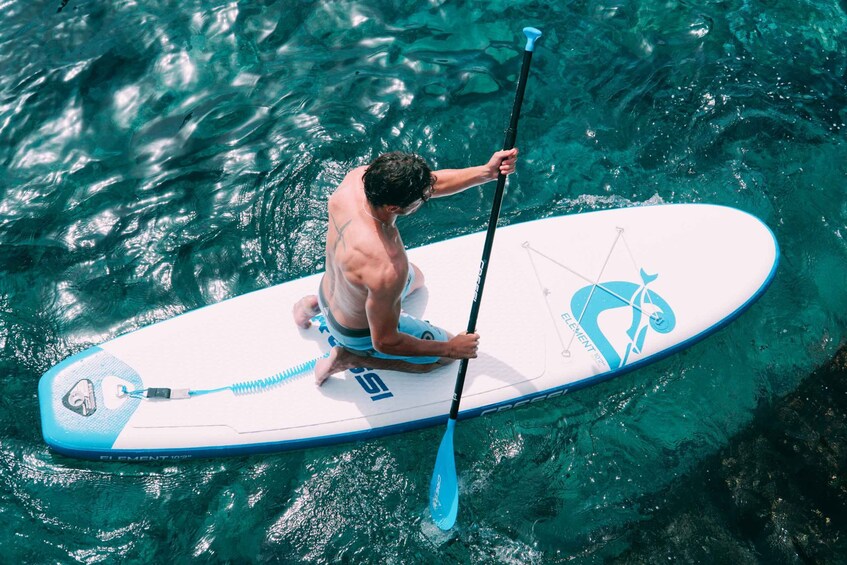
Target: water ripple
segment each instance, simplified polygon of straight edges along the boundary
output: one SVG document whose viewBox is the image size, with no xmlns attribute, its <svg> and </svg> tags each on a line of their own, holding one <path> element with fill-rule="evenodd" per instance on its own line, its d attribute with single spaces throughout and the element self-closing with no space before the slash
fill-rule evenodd
<svg viewBox="0 0 847 565">
<path fill-rule="evenodd" d="M 445 2 L 143 2 L 10 1 L 0 3 L 0 331 L 0 513 L 16 526 L 0 536 L 9 561 L 226 561 L 545 562 L 616 559 L 626 549 L 625 533 L 660 516 L 662 490 L 725 443 L 750 417 L 756 405 L 789 392 L 843 340 L 847 287 L 842 286 L 847 216 L 843 195 L 847 109 L 845 12 L 839 3 L 807 0 L 771 3 L 741 0 L 701 5 L 595 0 L 582 3 L 496 2 L 482 6 Z M 459 529 L 448 534 L 435 530 L 426 513 L 426 489 L 438 431 L 426 431 L 359 445 L 272 456 L 162 466 L 108 465 L 70 460 L 51 454 L 40 439 L 35 392 L 39 375 L 70 354 L 126 332 L 206 304 L 322 270 L 327 197 L 348 171 L 387 150 L 415 150 L 441 169 L 485 161 L 501 141 L 521 54 L 516 28 L 540 22 L 545 26 L 521 120 L 521 164 L 505 195 L 503 224 L 572 212 L 667 202 L 708 202 L 741 207 L 767 220 L 783 246 L 784 262 L 773 287 L 756 307 L 713 339 L 649 369 L 554 401 L 463 425 L 458 452 L 462 500 Z M 418 245 L 485 228 L 491 191 L 481 187 L 434 203 L 401 224 L 407 244 Z"/>
</svg>

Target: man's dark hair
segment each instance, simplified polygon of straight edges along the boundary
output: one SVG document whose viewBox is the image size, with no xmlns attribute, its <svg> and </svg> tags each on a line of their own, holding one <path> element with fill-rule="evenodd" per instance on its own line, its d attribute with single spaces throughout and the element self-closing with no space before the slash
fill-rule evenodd
<svg viewBox="0 0 847 565">
<path fill-rule="evenodd" d="M 390 152 L 380 156 L 369 165 L 363 177 L 366 197 L 373 206 L 394 205 L 404 208 L 421 198 L 425 198 L 431 193 L 431 189 L 435 182 L 435 178 L 426 162 L 418 155 L 399 152 Z"/>
</svg>

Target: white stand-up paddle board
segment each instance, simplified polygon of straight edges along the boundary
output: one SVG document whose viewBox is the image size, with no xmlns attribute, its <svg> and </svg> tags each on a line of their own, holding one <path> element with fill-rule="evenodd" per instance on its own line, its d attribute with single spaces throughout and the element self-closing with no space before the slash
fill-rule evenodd
<svg viewBox="0 0 847 565">
<path fill-rule="evenodd" d="M 313 361 L 329 352 L 332 341 L 320 317 L 308 331 L 296 328 L 291 316 L 292 304 L 306 294 L 316 294 L 320 273 L 218 303 L 148 326 L 73 355 L 47 372 L 38 385 L 44 439 L 58 453 L 112 461 L 225 455 L 291 449 L 368 438 L 446 422 L 459 362 L 422 375 L 358 369 L 331 377 L 321 388 L 314 385 Z M 551 218 L 499 228 L 497 232 L 477 328 L 481 337 L 479 357 L 470 361 L 459 418 L 488 414 L 553 397 L 657 360 L 708 335 L 733 319 L 763 293 L 774 275 L 780 252 L 772 232 L 757 218 L 735 209 L 710 205 L 683 204 L 628 208 Z M 465 330 L 485 234 L 479 233 L 408 250 L 409 259 L 425 272 L 427 286 L 406 299 L 404 310 L 455 333 Z"/>
</svg>

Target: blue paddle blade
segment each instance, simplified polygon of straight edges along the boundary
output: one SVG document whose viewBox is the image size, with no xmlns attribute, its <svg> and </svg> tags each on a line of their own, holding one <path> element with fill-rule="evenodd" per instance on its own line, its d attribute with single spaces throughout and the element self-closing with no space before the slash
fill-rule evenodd
<svg viewBox="0 0 847 565">
<path fill-rule="evenodd" d="M 458 486 L 455 465 L 453 441 L 453 435 L 456 419 L 448 419 L 447 427 L 439 448 L 430 487 L 430 510 L 433 520 L 440 529 L 445 530 L 451 529 L 456 521 L 458 509 Z"/>
</svg>

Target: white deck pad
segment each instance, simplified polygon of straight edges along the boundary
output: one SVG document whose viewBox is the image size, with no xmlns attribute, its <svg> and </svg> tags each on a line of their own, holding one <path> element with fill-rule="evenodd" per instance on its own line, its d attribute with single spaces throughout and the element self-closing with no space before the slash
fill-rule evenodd
<svg viewBox="0 0 847 565">
<path fill-rule="evenodd" d="M 317 290 L 319 274 L 240 296 L 140 329 L 74 355 L 44 374 L 38 387 L 46 443 L 61 453 L 79 457 L 126 460 L 205 456 L 290 449 L 378 436 L 446 422 L 459 363 L 422 375 L 361 369 L 334 376 L 319 389 L 310 370 L 265 386 L 254 383 L 251 393 L 229 386 L 268 378 L 326 354 L 330 348 L 329 336 L 319 319 L 308 331 L 294 327 L 290 309 L 296 300 Z M 559 395 L 569 388 L 589 384 L 658 359 L 713 332 L 738 315 L 766 289 L 774 274 L 780 253 L 771 231 L 757 218 L 735 209 L 709 205 L 684 204 L 629 208 L 552 218 L 498 228 L 478 322 L 481 341 L 479 358 L 470 362 L 459 418 L 488 413 Z M 484 239 L 481 232 L 409 250 L 409 258 L 423 270 L 428 284 L 405 302 L 404 310 L 457 334 L 466 327 Z M 225 390 L 166 400 L 122 393 L 153 388 L 196 391 Z"/>
</svg>

